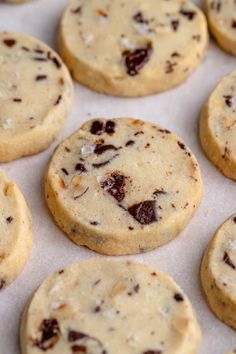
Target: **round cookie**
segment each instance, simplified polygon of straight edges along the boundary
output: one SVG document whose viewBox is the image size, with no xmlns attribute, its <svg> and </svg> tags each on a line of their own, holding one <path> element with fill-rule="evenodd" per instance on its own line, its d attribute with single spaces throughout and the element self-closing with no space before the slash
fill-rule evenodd
<svg viewBox="0 0 236 354">
<path fill-rule="evenodd" d="M 131 354 L 196 354 L 201 336 L 200 328 L 196 319 L 194 311 L 187 297 L 175 282 L 167 275 L 150 266 L 126 260 L 93 259 L 68 266 L 49 276 L 36 291 L 26 308 L 21 323 L 21 346 L 22 354 L 38 354 L 48 350 L 53 354 L 70 353 L 109 354 L 107 353 L 118 354 L 122 353 Z"/>
<path fill-rule="evenodd" d="M 28 155 L 34 154 L 47 148 L 55 139 L 61 130 L 68 112 L 71 106 L 73 95 L 73 87 L 71 79 L 67 69 L 57 54 L 45 44 L 29 36 L 13 33 L 1 32 L 0 35 L 0 140 L 0 162 L 7 162 Z"/>
<path fill-rule="evenodd" d="M 45 193 L 48 206 L 61 229 L 77 244 L 84 245 L 97 252 L 110 255 L 130 254 L 148 251 L 169 241 L 183 229 L 200 203 L 202 195 L 202 185 L 199 166 L 195 158 L 190 151 L 180 139 L 169 131 L 150 123 L 128 118 L 120 118 L 111 120 L 99 119 L 89 121 L 59 146 L 53 155 L 45 176 Z"/>
<path fill-rule="evenodd" d="M 218 318 L 236 330 L 236 321 L 235 317 L 236 305 L 236 214 L 228 219 L 217 231 L 205 252 L 202 262 L 201 269 L 201 282 L 209 304 L 212 310 Z"/>
<path fill-rule="evenodd" d="M 200 121 L 200 138 L 203 149 L 207 156 L 218 168 L 224 175 L 236 181 L 236 90 L 236 86 L 235 82 L 236 78 L 236 70 L 223 79 L 218 85 L 210 96 L 203 109 Z"/>
<path fill-rule="evenodd" d="M 236 18 L 235 13 L 236 9 L 234 0 L 205 0 L 206 10 L 210 29 L 212 34 L 221 47 L 226 51 L 236 56 Z"/>
<path fill-rule="evenodd" d="M 164 1 L 160 0 L 152 0 L 146 1 L 138 0 L 128 1 L 118 0 L 110 1 L 102 0 L 98 2 L 94 0 L 70 0 L 62 19 L 60 28 L 59 41 L 60 52 L 64 60 L 70 69 L 74 78 L 83 84 L 96 91 L 108 94 L 122 96 L 141 96 L 156 93 L 167 90 L 183 82 L 200 63 L 204 55 L 208 40 L 207 25 L 203 13 L 192 3 L 179 0 Z"/>
<path fill-rule="evenodd" d="M 31 214 L 24 198 L 22 194 L 16 185 L 5 177 L 4 173 L 0 169 L 0 290 L 13 281 L 23 268 L 30 254 L 32 241 L 31 222 Z"/>
</svg>

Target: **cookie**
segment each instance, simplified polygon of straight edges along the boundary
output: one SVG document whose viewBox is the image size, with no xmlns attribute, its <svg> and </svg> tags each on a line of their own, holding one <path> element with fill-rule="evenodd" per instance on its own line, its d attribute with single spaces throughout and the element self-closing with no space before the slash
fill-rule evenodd
<svg viewBox="0 0 236 354">
<path fill-rule="evenodd" d="M 98 92 L 121 96 L 142 96 L 167 90 L 183 82 L 200 63 L 204 55 L 208 40 L 207 27 L 204 15 L 194 4 L 180 0 L 165 1 L 161 0 L 151 0 L 147 1 L 137 0 L 130 1 L 116 0 L 112 1 L 102 0 L 98 2 L 94 0 L 70 0 L 62 19 L 60 27 L 59 40 L 60 53 L 71 71 L 74 78 L 81 83 Z"/>
<path fill-rule="evenodd" d="M 203 149 L 208 158 L 213 162 L 224 175 L 236 181 L 236 94 L 235 90 L 236 70 L 223 79 L 218 85 L 210 96 L 203 109 L 200 121 L 200 138 Z"/>
<path fill-rule="evenodd" d="M 169 276 L 150 266 L 126 260 L 102 259 L 93 259 L 68 266 L 49 276 L 36 291 L 26 308 L 22 319 L 21 332 L 21 342 L 22 354 L 37 354 L 49 351 L 55 354 L 67 353 L 112 354 L 124 353 L 129 354 L 193 354 L 197 352 L 201 336 L 200 328 L 197 321 L 192 306 L 187 297 L 179 287 Z"/>
<path fill-rule="evenodd" d="M 201 269 L 201 282 L 209 304 L 212 310 L 218 318 L 236 330 L 236 320 L 235 316 L 236 306 L 236 214 L 234 214 L 219 228 L 213 238 L 205 252 L 202 262 Z"/>
<path fill-rule="evenodd" d="M 47 148 L 55 139 L 61 130 L 68 112 L 71 106 L 73 95 L 73 88 L 71 79 L 67 69 L 57 54 L 45 44 L 35 39 L 28 36 L 14 33 L 1 32 L 0 35 L 0 140 L 0 162 L 7 162 L 28 155 L 34 154 Z"/>
<path fill-rule="evenodd" d="M 210 29 L 212 34 L 215 38 L 219 45 L 226 51 L 236 56 L 236 20 L 235 11 L 236 9 L 234 0 L 205 0 L 206 10 Z"/>
<path fill-rule="evenodd" d="M 32 0 L 0 0 L 0 2 L 9 3 L 16 4 L 29 2 Z"/>
<path fill-rule="evenodd" d="M 228 354 L 236 354 L 236 349 L 234 349 L 234 350 L 227 353 Z"/>
<path fill-rule="evenodd" d="M 31 214 L 24 198 L 22 194 L 16 185 L 5 177 L 4 173 L 0 169 L 0 291 L 6 286 L 14 280 L 23 268 L 30 254 L 32 241 L 31 222 Z"/>
<path fill-rule="evenodd" d="M 195 158 L 183 142 L 174 134 L 151 123 L 129 118 L 120 118 L 111 120 L 99 119 L 89 121 L 59 146 L 53 155 L 45 176 L 45 193 L 48 206 L 60 228 L 78 245 L 84 245 L 97 252 L 112 255 L 132 254 L 151 250 L 169 241 L 179 233 L 186 225 L 199 205 L 202 195 L 202 185 L 199 166 Z"/>
</svg>

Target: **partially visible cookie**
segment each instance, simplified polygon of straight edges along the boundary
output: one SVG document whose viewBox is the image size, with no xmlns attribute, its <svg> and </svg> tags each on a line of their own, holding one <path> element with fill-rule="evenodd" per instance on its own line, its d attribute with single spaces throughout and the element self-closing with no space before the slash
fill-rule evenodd
<svg viewBox="0 0 236 354">
<path fill-rule="evenodd" d="M 191 304 L 186 296 L 180 288 L 169 276 L 150 266 L 126 260 L 102 259 L 94 259 L 70 265 L 49 276 L 35 292 L 25 309 L 21 324 L 21 346 L 22 354 L 41 354 L 47 351 L 54 354 L 70 353 L 77 354 L 83 353 L 94 354 L 196 354 L 198 349 L 201 336 L 200 328 Z"/>
<path fill-rule="evenodd" d="M 0 290 L 12 282 L 21 271 L 27 260 L 31 249 L 32 240 L 31 223 L 31 214 L 24 198 L 17 186 L 12 182 L 7 179 L 2 171 L 0 171 Z"/>
<path fill-rule="evenodd" d="M 229 352 L 226 353 L 228 354 L 236 354 L 236 349 L 233 350 Z"/>
<path fill-rule="evenodd" d="M 28 155 L 34 154 L 47 148 L 59 134 L 72 103 L 73 93 L 73 87 L 69 72 L 57 54 L 45 44 L 34 38 L 20 34 L 4 32 L 0 32 L 0 162 L 7 162 Z"/>
<path fill-rule="evenodd" d="M 0 0 L 0 2 L 9 3 L 17 4 L 20 3 L 30 2 L 32 0 Z"/>
<path fill-rule="evenodd" d="M 208 302 L 212 310 L 217 316 L 221 320 L 236 330 L 236 319 L 235 315 L 236 309 L 236 214 L 234 214 L 219 228 L 213 238 L 205 252 L 202 262 L 201 269 L 201 279 L 203 288 L 207 297 Z"/>
<path fill-rule="evenodd" d="M 207 156 L 218 168 L 224 175 L 236 181 L 236 70 L 223 79 L 217 86 L 208 99 L 203 109 L 200 121 L 200 138 L 203 149 Z"/>
<path fill-rule="evenodd" d="M 96 91 L 108 94 L 122 96 L 142 96 L 167 90 L 183 82 L 193 72 L 203 59 L 207 45 L 208 39 L 206 19 L 201 10 L 189 1 L 175 0 L 166 1 L 160 0 L 135 0 L 131 1 L 115 0 L 111 1 L 103 0 L 99 1 L 93 0 L 70 0 L 62 19 L 60 28 L 59 45 L 61 55 L 70 69 L 73 76 L 76 80 Z"/>
<path fill-rule="evenodd" d="M 221 47 L 226 51 L 234 55 L 236 55 L 236 5 L 234 0 L 205 0 L 207 16 L 211 32 Z"/>
<path fill-rule="evenodd" d="M 53 155 L 45 176 L 45 193 L 48 206 L 60 228 L 78 245 L 84 245 L 98 252 L 111 255 L 116 255 L 138 253 L 147 251 L 166 243 L 176 236 L 186 225 L 199 205 L 202 197 L 202 185 L 199 166 L 195 158 L 187 146 L 173 133 L 154 124 L 129 118 L 122 118 L 110 120 L 100 119 L 89 121 L 59 146 Z"/>
</svg>

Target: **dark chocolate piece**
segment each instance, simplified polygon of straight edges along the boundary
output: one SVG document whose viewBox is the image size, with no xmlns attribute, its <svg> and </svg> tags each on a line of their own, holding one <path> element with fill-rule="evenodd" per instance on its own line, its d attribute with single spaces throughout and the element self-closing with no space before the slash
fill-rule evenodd
<svg viewBox="0 0 236 354">
<path fill-rule="evenodd" d="M 224 253 L 223 260 L 225 263 L 233 269 L 236 269 L 236 267 L 232 260 L 230 259 L 229 254 L 225 251 Z"/>
<path fill-rule="evenodd" d="M 110 177 L 105 180 L 100 184 L 102 188 L 106 191 L 119 202 L 121 202 L 125 197 L 125 181 L 126 177 L 120 173 L 118 172 L 113 172 Z"/>
<path fill-rule="evenodd" d="M 133 51 L 126 51 L 122 54 L 125 58 L 125 63 L 127 71 L 127 75 L 133 76 L 138 75 L 141 70 L 144 66 L 150 59 L 151 55 L 153 51 L 152 42 L 148 42 L 146 47 L 136 49 Z"/>
<path fill-rule="evenodd" d="M 150 224 L 158 220 L 158 216 L 157 216 L 155 208 L 156 208 L 156 202 L 153 200 L 147 200 L 140 203 L 134 205 L 128 208 L 128 212 L 141 224 L 145 225 Z"/>
<path fill-rule="evenodd" d="M 174 295 L 174 299 L 178 302 L 183 302 L 184 300 L 184 298 L 182 294 L 181 293 L 177 293 Z"/>
<path fill-rule="evenodd" d="M 14 39 L 4 39 L 3 42 L 6 46 L 10 48 L 14 46 L 16 44 L 16 40 Z"/>
<path fill-rule="evenodd" d="M 49 349 L 53 348 L 59 339 L 60 335 L 60 329 L 58 323 L 58 321 L 54 318 L 49 318 L 51 319 L 47 319 L 43 320 L 39 328 L 39 330 L 41 333 L 41 338 L 34 341 L 34 345 L 41 349 L 41 350 L 46 351 Z"/>
</svg>

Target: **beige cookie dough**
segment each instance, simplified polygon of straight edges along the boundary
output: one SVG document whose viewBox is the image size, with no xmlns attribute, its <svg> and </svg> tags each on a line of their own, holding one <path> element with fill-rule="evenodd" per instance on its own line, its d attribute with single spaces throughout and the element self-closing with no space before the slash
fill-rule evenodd
<svg viewBox="0 0 236 354">
<path fill-rule="evenodd" d="M 57 224 L 77 245 L 84 245 L 98 252 L 110 255 L 130 254 L 148 251 L 168 242 L 180 232 L 186 225 L 199 205 L 202 197 L 202 185 L 199 166 L 195 158 L 189 149 L 175 134 L 154 124 L 129 118 L 111 119 L 113 120 L 98 119 L 89 121 L 59 146 L 53 156 L 45 175 L 45 193 L 48 206 Z"/>
<path fill-rule="evenodd" d="M 71 106 L 73 95 L 73 87 L 71 79 L 67 69 L 57 54 L 45 44 L 31 37 L 25 35 L 5 32 L 1 32 L 0 35 L 0 162 L 7 162 L 28 155 L 34 154 L 47 148 L 55 139 L 61 130 L 68 112 Z"/>
<path fill-rule="evenodd" d="M 236 308 L 236 214 L 234 214 L 219 228 L 213 238 L 205 252 L 202 262 L 201 269 L 201 282 L 209 304 L 212 310 L 218 318 L 236 330 L 236 320 L 235 316 Z"/>
<path fill-rule="evenodd" d="M 236 4 L 234 0 L 205 0 L 206 10 L 210 29 L 212 34 L 221 47 L 226 51 L 236 56 Z"/>
<path fill-rule="evenodd" d="M 96 91 L 108 94 L 122 96 L 141 96 L 156 93 L 167 90 L 183 82 L 193 72 L 203 59 L 208 40 L 206 20 L 202 12 L 193 3 L 180 0 L 165 1 L 161 0 L 136 0 L 130 1 L 116 0 L 112 1 L 104 0 L 99 1 L 93 0 L 70 0 L 61 21 L 59 40 L 60 53 L 71 71 L 73 77 L 81 83 Z"/>
<path fill-rule="evenodd" d="M 200 122 L 200 138 L 203 149 L 207 156 L 218 168 L 224 175 L 236 181 L 236 86 L 235 82 L 236 78 L 236 70 L 223 79 L 217 86 L 207 101 L 202 112 Z"/>
<path fill-rule="evenodd" d="M 31 214 L 24 198 L 17 186 L 13 182 L 9 181 L 0 169 L 0 292 L 6 286 L 14 280 L 23 268 L 30 254 L 32 241 L 31 222 Z"/>
<path fill-rule="evenodd" d="M 152 267 L 127 260 L 92 259 L 68 266 L 49 276 L 36 291 L 26 307 L 22 320 L 21 329 L 21 346 L 22 354 L 37 354 L 47 352 L 54 354 L 70 353 L 109 354 L 196 354 L 201 336 L 200 328 L 196 319 L 194 311 L 187 297 L 176 283 L 167 275 Z"/>
</svg>

